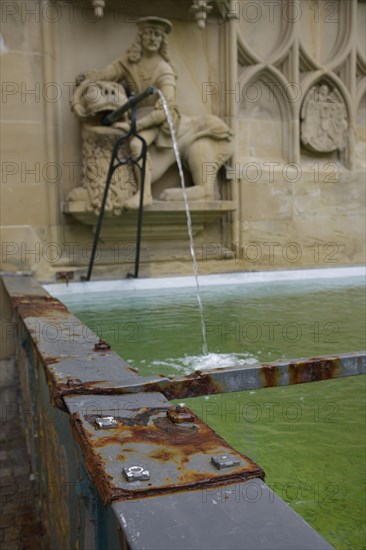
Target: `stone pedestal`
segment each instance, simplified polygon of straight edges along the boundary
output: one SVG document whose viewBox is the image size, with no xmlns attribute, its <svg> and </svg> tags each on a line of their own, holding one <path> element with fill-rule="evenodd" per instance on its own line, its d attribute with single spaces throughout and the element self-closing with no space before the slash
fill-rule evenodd
<svg viewBox="0 0 366 550">
<path fill-rule="evenodd" d="M 142 236 L 143 240 L 170 240 L 184 239 L 188 237 L 185 203 L 176 201 L 172 202 L 154 201 L 153 204 L 144 208 Z M 219 221 L 228 213 L 237 210 L 234 201 L 192 201 L 190 207 L 193 235 L 196 235 L 204 230 L 205 225 Z M 118 217 L 105 212 L 101 233 L 101 239 L 118 239 L 119 241 L 130 242 L 136 237 L 138 210 L 126 210 Z M 94 231 L 98 218 L 96 214 L 86 211 L 85 202 L 69 202 L 64 205 L 64 213 L 87 226 L 92 227 Z"/>
</svg>

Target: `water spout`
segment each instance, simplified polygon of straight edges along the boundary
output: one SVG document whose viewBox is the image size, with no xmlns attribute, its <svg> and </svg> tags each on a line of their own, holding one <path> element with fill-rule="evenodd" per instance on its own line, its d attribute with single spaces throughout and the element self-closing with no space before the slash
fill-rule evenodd
<svg viewBox="0 0 366 550">
<path fill-rule="evenodd" d="M 171 114 L 165 97 L 161 90 L 156 89 L 156 91 L 159 95 L 161 99 L 167 118 L 173 143 L 175 156 L 178 167 L 181 183 L 185 206 L 190 244 L 190 250 L 193 263 L 193 268 L 196 285 L 196 294 L 200 312 L 201 322 L 202 346 L 202 351 L 203 355 L 208 355 L 208 350 L 206 332 L 206 327 L 204 317 L 203 305 L 201 299 L 199 282 L 198 277 L 198 269 L 196 255 L 195 251 L 191 217 L 187 193 L 185 185 L 185 180 L 179 150 Z"/>
</svg>

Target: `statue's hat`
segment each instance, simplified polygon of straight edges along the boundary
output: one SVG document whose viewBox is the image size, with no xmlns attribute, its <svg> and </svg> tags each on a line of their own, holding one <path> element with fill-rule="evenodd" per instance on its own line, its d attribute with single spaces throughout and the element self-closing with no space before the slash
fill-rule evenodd
<svg viewBox="0 0 366 550">
<path fill-rule="evenodd" d="M 170 21 L 169 20 L 158 17 L 152 16 L 147 16 L 149 17 L 144 17 L 137 20 L 136 23 L 139 28 L 141 30 L 147 27 L 157 27 L 164 31 L 167 35 L 168 34 L 170 33 L 172 29 L 172 25 Z"/>
</svg>

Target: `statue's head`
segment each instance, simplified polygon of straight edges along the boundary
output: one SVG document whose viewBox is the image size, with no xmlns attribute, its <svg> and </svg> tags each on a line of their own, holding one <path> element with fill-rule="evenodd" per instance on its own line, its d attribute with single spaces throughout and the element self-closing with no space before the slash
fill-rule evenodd
<svg viewBox="0 0 366 550">
<path fill-rule="evenodd" d="M 99 114 L 116 110 L 124 104 L 127 100 L 127 96 L 124 87 L 119 83 L 107 81 L 98 81 L 92 82 L 88 81 L 84 81 L 75 91 L 71 107 L 77 118 L 84 120 L 95 116 Z"/>
<path fill-rule="evenodd" d="M 172 30 L 172 25 L 169 20 L 153 16 L 141 18 L 136 22 L 138 29 L 138 33 L 134 43 L 128 52 L 129 56 L 129 61 L 133 63 L 139 63 L 145 49 L 150 52 L 157 52 L 168 62 L 170 62 L 168 53 L 167 36 Z"/>
<path fill-rule="evenodd" d="M 158 17 L 152 16 L 147 16 L 149 17 L 144 17 L 137 20 L 136 23 L 137 27 L 142 31 L 146 29 L 150 29 L 159 30 L 166 35 L 170 33 L 172 29 L 172 25 L 169 20 Z"/>
</svg>

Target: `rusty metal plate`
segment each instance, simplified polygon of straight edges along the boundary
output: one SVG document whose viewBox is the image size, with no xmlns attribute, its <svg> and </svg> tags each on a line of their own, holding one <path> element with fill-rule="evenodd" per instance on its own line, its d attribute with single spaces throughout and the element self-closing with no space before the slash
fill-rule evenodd
<svg viewBox="0 0 366 550">
<path fill-rule="evenodd" d="M 264 471 L 247 457 L 236 451 L 191 411 L 186 409 L 194 418 L 194 422 L 184 423 L 173 423 L 166 414 L 173 408 L 168 401 L 162 402 L 162 395 L 156 403 L 157 393 L 122 396 L 112 396 L 108 410 L 105 396 L 102 408 L 98 402 L 98 396 L 93 396 L 94 406 L 100 409 L 96 412 L 82 408 L 76 411 L 74 397 L 64 398 L 70 411 L 77 438 L 82 449 L 89 473 L 97 488 L 104 503 L 108 504 L 117 499 L 128 499 L 191 488 L 198 489 L 219 484 L 246 480 L 256 477 L 264 478 Z M 122 469 L 135 466 L 149 472 L 149 480 L 132 482 L 127 481 Z M 94 422 L 101 412 L 103 416 L 113 416 L 117 422 L 117 427 L 113 429 L 99 429 Z M 234 467 L 218 470 L 212 462 L 212 457 L 223 456 L 230 455 L 234 460 Z"/>
</svg>

